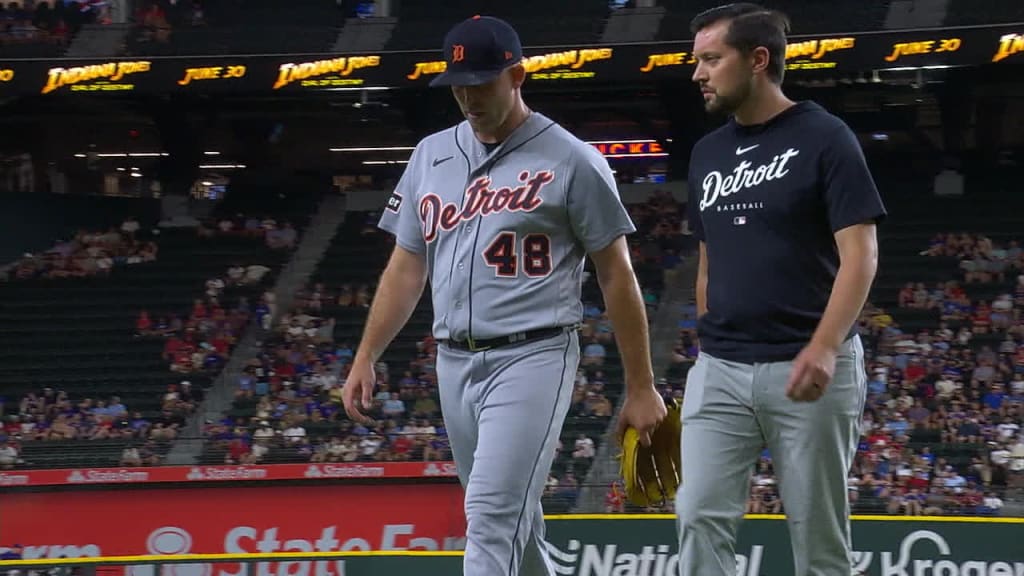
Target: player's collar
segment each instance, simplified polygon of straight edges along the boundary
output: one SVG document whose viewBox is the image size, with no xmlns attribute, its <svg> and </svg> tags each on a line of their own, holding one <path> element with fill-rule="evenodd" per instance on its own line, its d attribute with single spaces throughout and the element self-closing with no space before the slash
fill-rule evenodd
<svg viewBox="0 0 1024 576">
<path fill-rule="evenodd" d="M 457 127 L 457 138 L 469 158 L 472 171 L 476 171 L 485 166 L 491 161 L 500 157 L 534 137 L 551 126 L 554 122 L 537 111 L 531 111 L 527 118 L 498 146 L 493 151 L 488 152 L 484 144 L 479 141 L 466 120 Z"/>
</svg>

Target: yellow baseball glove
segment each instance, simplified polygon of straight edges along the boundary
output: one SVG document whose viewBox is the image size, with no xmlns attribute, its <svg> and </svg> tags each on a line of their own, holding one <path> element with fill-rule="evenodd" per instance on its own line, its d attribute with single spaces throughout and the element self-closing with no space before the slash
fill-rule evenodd
<svg viewBox="0 0 1024 576">
<path fill-rule="evenodd" d="M 651 444 L 648 448 L 640 445 L 638 432 L 631 427 L 627 427 L 622 442 L 623 451 L 620 457 L 620 473 L 624 482 L 626 496 L 631 503 L 644 507 L 664 504 L 674 499 L 681 480 L 681 469 L 680 465 L 681 453 L 681 405 L 676 399 L 666 402 L 667 415 L 651 435 Z"/>
</svg>

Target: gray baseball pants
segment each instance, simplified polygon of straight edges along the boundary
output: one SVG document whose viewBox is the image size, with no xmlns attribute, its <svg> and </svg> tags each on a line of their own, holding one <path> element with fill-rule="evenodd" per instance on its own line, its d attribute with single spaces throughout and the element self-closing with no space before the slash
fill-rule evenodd
<svg viewBox="0 0 1024 576">
<path fill-rule="evenodd" d="M 682 412 L 682 483 L 677 493 L 676 507 L 679 548 L 679 576 L 734 576 L 737 572 L 735 549 L 736 536 L 750 493 L 750 480 L 760 452 L 766 445 L 770 451 L 791 538 L 796 576 L 851 576 L 852 569 L 847 478 L 858 443 L 866 391 L 863 345 L 857 335 L 844 343 L 838 356 L 834 377 L 823 396 L 815 402 L 799 403 L 786 398 L 785 388 L 793 362 L 746 364 L 722 360 L 702 353 L 688 374 Z"/>
<path fill-rule="evenodd" d="M 464 503 L 467 525 L 463 575 L 470 576 L 554 576 L 555 572 L 544 542 L 545 530 L 541 499 L 554 458 L 560 433 L 571 402 L 575 378 L 580 358 L 579 335 L 574 329 L 549 338 L 477 352 L 454 349 L 443 344 L 438 346 L 437 370 L 442 412 L 459 478 L 465 489 Z"/>
</svg>

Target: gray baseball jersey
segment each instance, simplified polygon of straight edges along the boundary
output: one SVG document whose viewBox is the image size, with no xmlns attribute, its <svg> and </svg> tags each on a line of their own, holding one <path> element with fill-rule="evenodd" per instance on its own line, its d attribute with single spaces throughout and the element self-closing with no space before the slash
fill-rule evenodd
<svg viewBox="0 0 1024 576">
<path fill-rule="evenodd" d="M 605 247 L 618 236 L 636 231 L 619 197 L 611 170 L 602 154 L 541 114 L 534 112 L 508 139 L 491 151 L 479 142 L 466 122 L 424 138 L 416 148 L 380 219 L 380 227 L 394 234 L 400 246 L 415 253 L 426 254 L 433 297 L 435 338 L 460 340 L 498 337 L 541 328 L 572 325 L 582 320 L 581 281 L 585 254 Z"/>
</svg>

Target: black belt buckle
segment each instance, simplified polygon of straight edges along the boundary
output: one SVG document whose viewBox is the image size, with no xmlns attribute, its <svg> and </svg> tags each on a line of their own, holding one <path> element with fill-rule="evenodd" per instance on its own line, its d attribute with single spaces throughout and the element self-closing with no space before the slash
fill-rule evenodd
<svg viewBox="0 0 1024 576">
<path fill-rule="evenodd" d="M 490 344 L 486 345 L 478 345 L 478 341 L 471 337 L 467 337 L 467 339 L 463 347 L 468 350 L 472 352 L 479 352 L 489 350 L 493 348 L 494 346 Z M 492 342 L 492 340 L 487 340 L 483 342 Z"/>
</svg>

